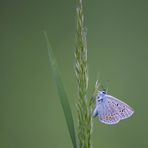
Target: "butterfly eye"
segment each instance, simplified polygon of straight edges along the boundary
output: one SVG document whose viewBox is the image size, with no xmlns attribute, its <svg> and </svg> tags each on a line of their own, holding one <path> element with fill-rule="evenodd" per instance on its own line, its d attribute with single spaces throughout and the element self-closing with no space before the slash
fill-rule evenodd
<svg viewBox="0 0 148 148">
<path fill-rule="evenodd" d="M 106 94 L 106 92 L 104 91 L 101 92 L 104 94 Z"/>
</svg>

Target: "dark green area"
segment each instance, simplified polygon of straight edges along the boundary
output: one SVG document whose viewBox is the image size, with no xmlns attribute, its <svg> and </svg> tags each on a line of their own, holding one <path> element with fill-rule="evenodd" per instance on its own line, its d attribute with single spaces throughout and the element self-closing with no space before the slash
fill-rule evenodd
<svg viewBox="0 0 148 148">
<path fill-rule="evenodd" d="M 55 0 L 48 0 L 37 1 L 29 0 L 23 1 L 19 0 L 13 1 L 8 0 L 4 1 L 0 1 L 0 91 L 0 147 L 5 148 L 70 148 L 72 145 L 69 135 L 64 116 L 58 97 L 55 85 L 52 76 L 51 69 L 49 65 L 47 48 L 42 33 L 46 29 L 61 71 L 62 77 L 75 118 L 76 116 L 75 106 L 77 93 L 75 74 L 74 76 L 74 60 L 75 32 L 76 28 L 75 19 L 75 5 L 74 1 L 65 0 L 61 1 Z M 135 110 L 135 114 L 130 118 L 121 122 L 114 126 L 105 125 L 99 122 L 98 119 L 94 119 L 94 127 L 93 142 L 94 148 L 100 147 L 103 148 L 138 148 L 140 147 L 147 148 L 148 142 L 147 138 L 148 130 L 148 118 L 147 114 L 148 98 L 147 92 L 148 70 L 147 66 L 148 62 L 148 21 L 147 17 L 148 11 L 147 7 L 148 2 L 143 0 L 139 1 L 125 0 L 95 0 L 91 1 L 85 1 L 84 5 L 87 25 L 88 29 L 88 55 L 90 83 L 88 92 L 92 92 L 95 82 L 99 73 L 100 81 L 105 85 L 108 80 L 109 93 L 132 106 Z"/>
</svg>

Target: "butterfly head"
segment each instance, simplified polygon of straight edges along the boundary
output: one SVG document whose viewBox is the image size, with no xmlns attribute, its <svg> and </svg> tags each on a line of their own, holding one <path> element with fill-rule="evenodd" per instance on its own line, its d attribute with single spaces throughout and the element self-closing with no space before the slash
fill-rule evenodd
<svg viewBox="0 0 148 148">
<path fill-rule="evenodd" d="M 105 94 L 106 96 L 106 91 L 102 90 L 104 91 L 99 91 L 96 97 L 96 99 L 97 103 L 101 103 L 103 101 Z"/>
<path fill-rule="evenodd" d="M 99 92 L 101 93 L 99 94 L 106 94 L 106 91 L 104 90 Z"/>
</svg>

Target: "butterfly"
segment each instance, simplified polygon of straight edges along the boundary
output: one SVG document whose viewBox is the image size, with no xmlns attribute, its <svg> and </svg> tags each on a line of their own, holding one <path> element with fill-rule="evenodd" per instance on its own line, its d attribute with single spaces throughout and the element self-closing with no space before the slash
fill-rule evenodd
<svg viewBox="0 0 148 148">
<path fill-rule="evenodd" d="M 128 118 L 134 113 L 134 111 L 130 106 L 116 98 L 110 95 L 109 95 L 104 91 L 99 91 L 96 97 L 96 106 L 93 112 L 93 117 L 94 117 L 98 116 L 100 121 L 103 123 L 108 124 L 116 124 L 121 120 Z"/>
</svg>

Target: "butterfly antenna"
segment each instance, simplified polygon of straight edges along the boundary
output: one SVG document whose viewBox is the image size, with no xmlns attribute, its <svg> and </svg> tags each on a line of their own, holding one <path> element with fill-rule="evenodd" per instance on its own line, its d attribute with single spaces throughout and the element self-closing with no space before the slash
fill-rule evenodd
<svg viewBox="0 0 148 148">
<path fill-rule="evenodd" d="M 109 87 L 108 86 L 109 80 L 107 80 L 106 85 L 106 93 L 108 93 Z"/>
<path fill-rule="evenodd" d="M 100 85 L 103 92 L 104 90 L 106 93 L 106 90 L 103 85 Z"/>
<path fill-rule="evenodd" d="M 98 71 L 97 76 L 97 80 L 95 86 L 95 87 L 97 90 L 98 92 L 100 87 L 101 86 L 100 81 L 100 73 Z"/>
</svg>

